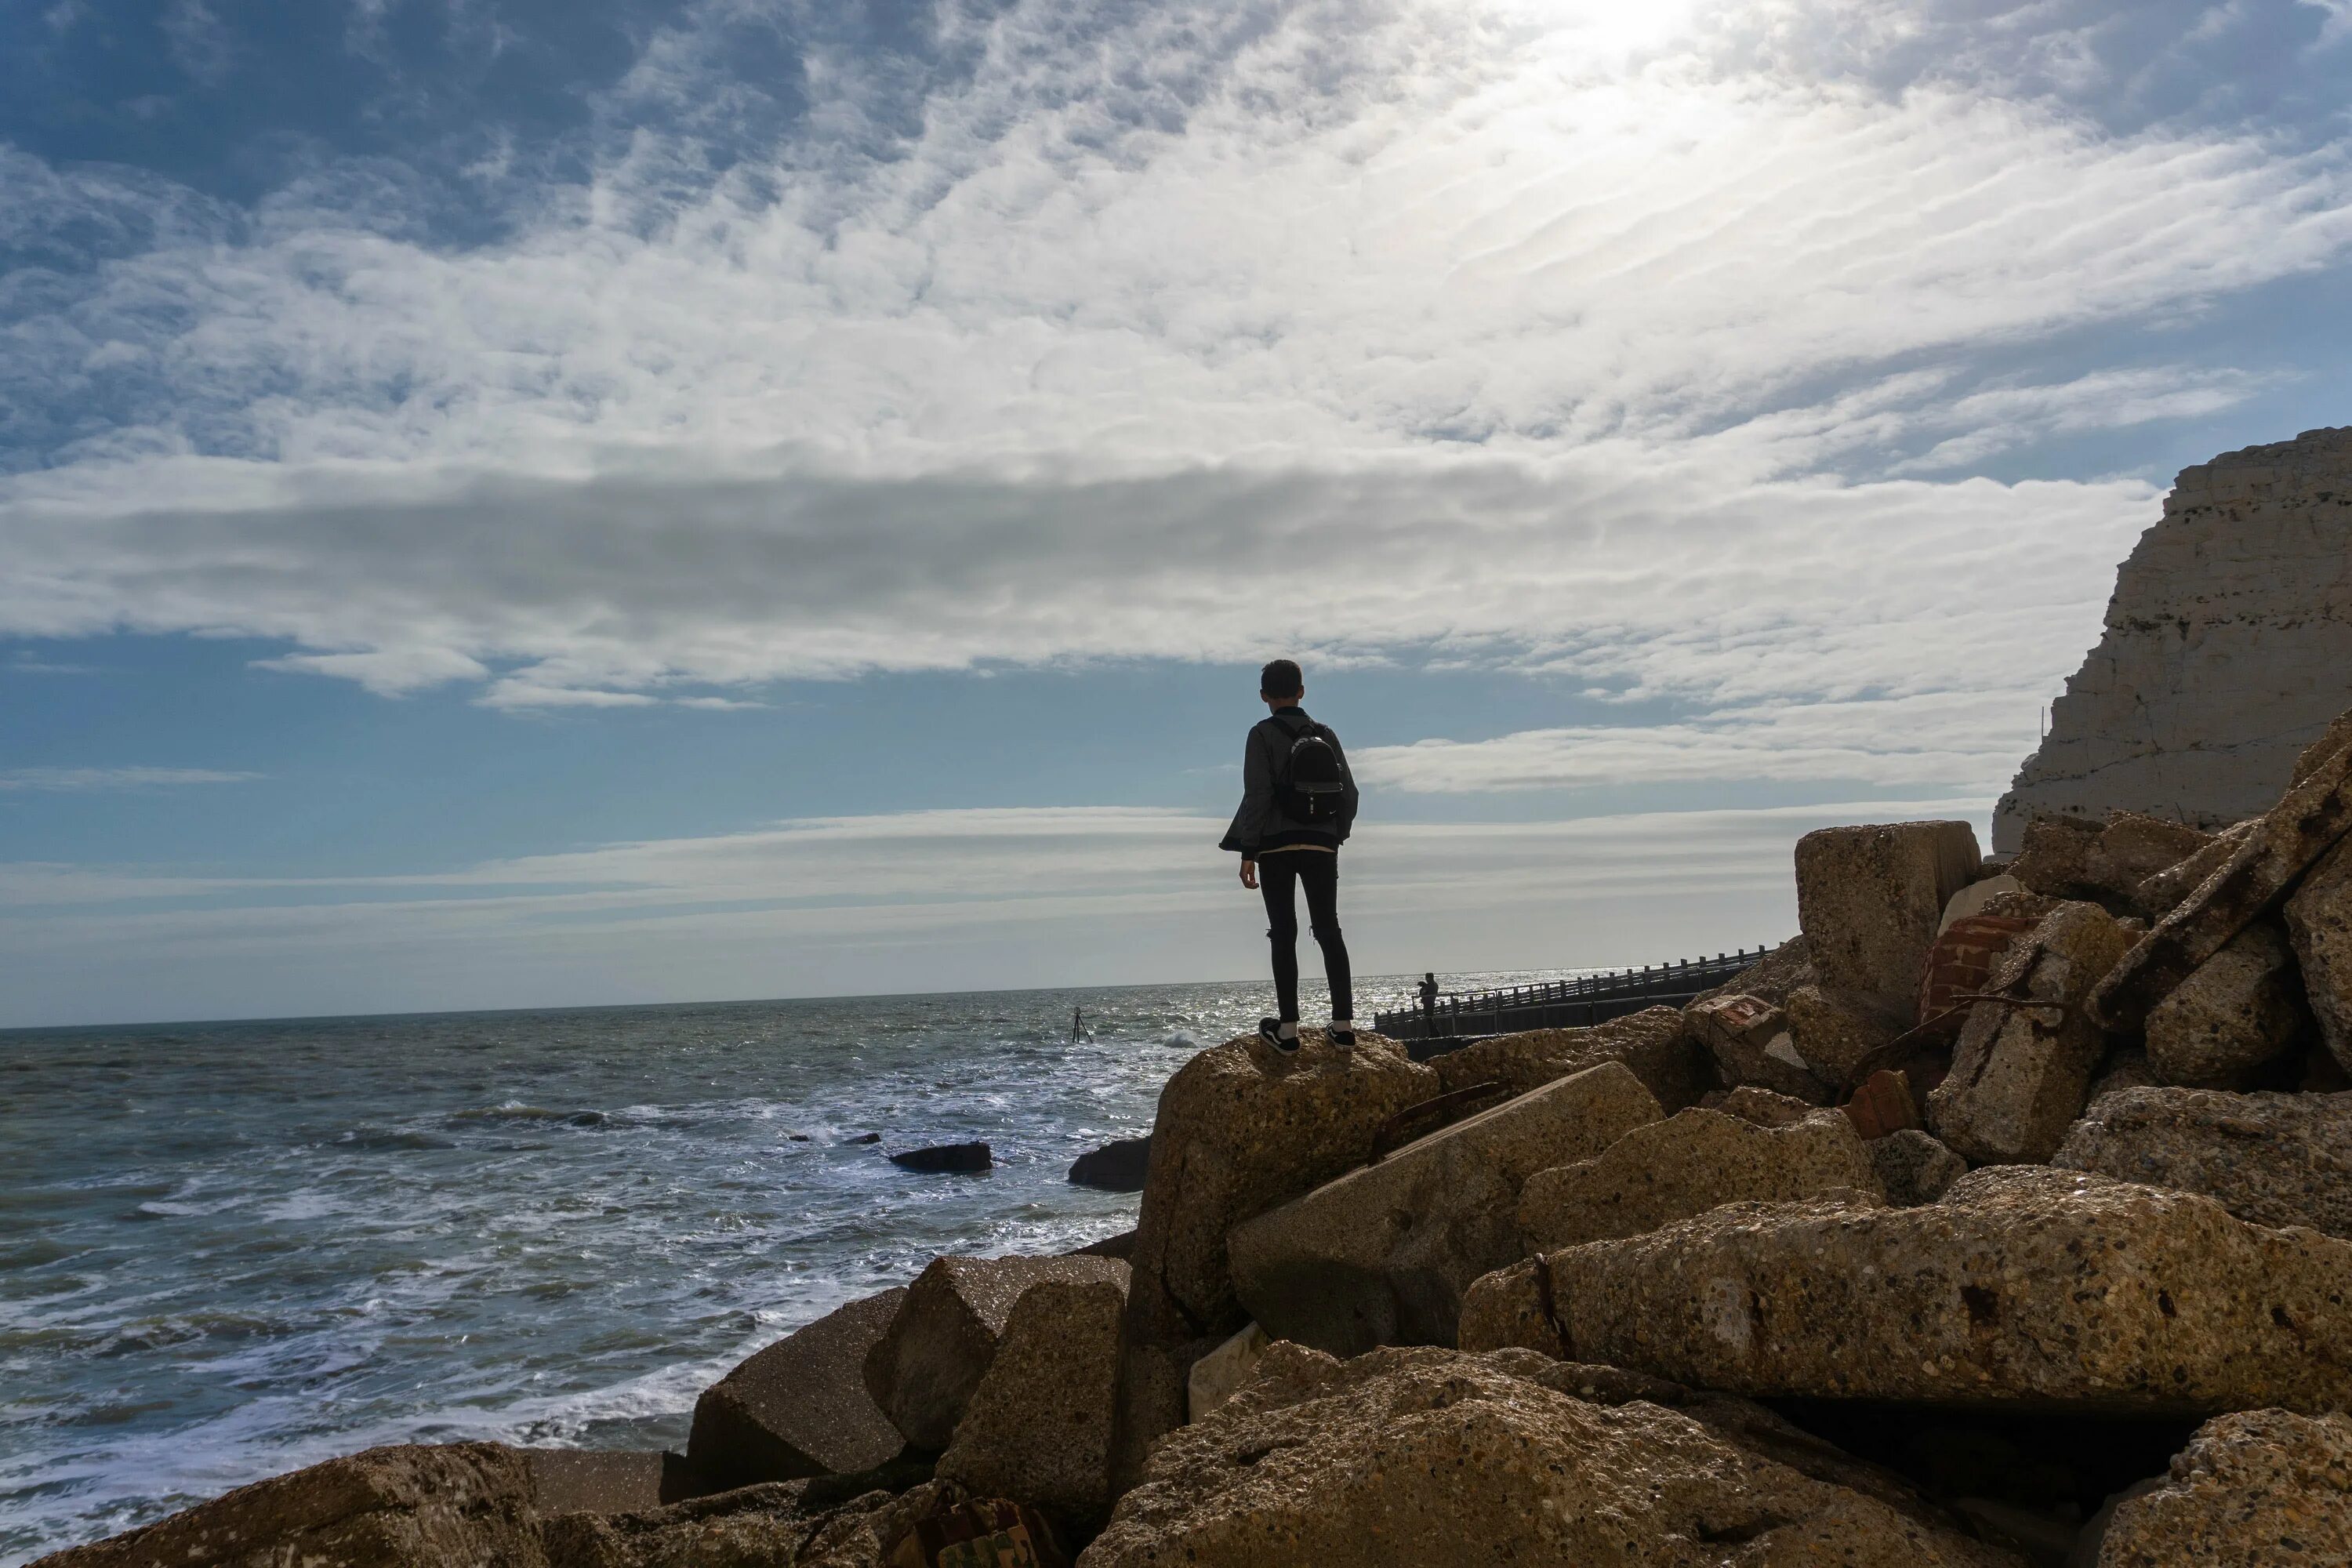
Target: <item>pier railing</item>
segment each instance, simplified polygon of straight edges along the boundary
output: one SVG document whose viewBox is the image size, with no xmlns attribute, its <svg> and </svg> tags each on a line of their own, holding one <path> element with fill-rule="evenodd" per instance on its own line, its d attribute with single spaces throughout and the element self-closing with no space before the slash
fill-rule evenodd
<svg viewBox="0 0 2352 1568">
<path fill-rule="evenodd" d="M 1658 1005 L 1681 1005 L 1759 962 L 1769 949 L 1762 947 L 1664 964 L 1580 976 L 1560 981 L 1475 993 L 1440 993 L 1432 1007 L 1417 1006 L 1376 1015 L 1376 1030 L 1392 1039 L 1421 1040 L 1592 1025 Z"/>
</svg>

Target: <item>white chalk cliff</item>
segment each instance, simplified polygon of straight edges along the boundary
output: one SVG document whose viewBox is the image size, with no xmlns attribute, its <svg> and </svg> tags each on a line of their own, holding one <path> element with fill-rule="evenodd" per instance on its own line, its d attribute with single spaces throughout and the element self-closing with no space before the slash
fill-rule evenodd
<svg viewBox="0 0 2352 1568">
<path fill-rule="evenodd" d="M 2021 770 L 1995 813 L 1994 849 L 2013 850 L 2032 816 L 2061 814 L 2096 818 L 2119 806 L 2208 827 L 2264 811 L 2284 787 L 2299 752 L 2352 704 L 2352 426 L 2307 432 L 2292 441 L 2249 447 L 2182 470 L 2158 521 L 2122 564 L 2101 639 L 2055 702 L 2049 736 Z"/>
</svg>

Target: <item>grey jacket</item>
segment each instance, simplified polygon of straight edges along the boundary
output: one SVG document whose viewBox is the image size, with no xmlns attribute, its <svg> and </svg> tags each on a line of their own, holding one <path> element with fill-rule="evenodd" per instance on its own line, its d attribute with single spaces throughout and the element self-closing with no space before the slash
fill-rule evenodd
<svg viewBox="0 0 2352 1568">
<path fill-rule="evenodd" d="M 1360 804 L 1359 793 L 1339 738 L 1326 726 L 1318 725 L 1298 707 L 1281 710 L 1253 727 L 1245 742 L 1244 773 L 1244 796 L 1219 847 L 1251 858 L 1266 850 L 1304 843 L 1336 848 L 1349 837 Z M 1311 727 L 1318 730 L 1337 756 L 1345 787 L 1343 812 L 1335 828 L 1299 823 L 1282 812 L 1274 790 L 1276 774 L 1295 739 Z"/>
</svg>

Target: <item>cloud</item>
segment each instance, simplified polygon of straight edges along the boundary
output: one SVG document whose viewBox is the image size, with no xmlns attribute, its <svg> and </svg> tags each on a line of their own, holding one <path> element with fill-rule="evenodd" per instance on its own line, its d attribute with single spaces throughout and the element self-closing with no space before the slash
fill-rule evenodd
<svg viewBox="0 0 2352 1568">
<path fill-rule="evenodd" d="M 112 767 L 61 767 L 48 766 L 0 771 L 0 791 L 75 792 L 136 789 L 253 781 L 265 776 L 259 773 L 201 769 L 134 766 Z"/>
<path fill-rule="evenodd" d="M 1853 781 L 1869 784 L 1974 788 L 1988 796 L 2001 789 L 2016 766 L 2018 718 L 2032 694 L 2017 691 L 1949 690 L 1880 700 L 1824 702 L 1704 714 L 1684 721 L 1620 726 L 1588 726 L 1528 731 L 1470 743 L 1435 738 L 1411 745 L 1365 748 L 1349 759 L 1361 781 L 1410 792 L 1440 795 L 1513 792 L 1632 783 Z"/>
<path fill-rule="evenodd" d="M 11 298 L 0 379 L 12 472 L 0 487 L 0 634 L 228 633 L 284 642 L 271 667 L 356 680 L 388 696 L 453 685 L 499 709 L 729 701 L 757 682 L 989 664 L 1250 658 L 1278 646 L 1536 668 L 1718 729 L 1734 711 L 1886 700 L 1885 756 L 1850 777 L 1889 777 L 1934 756 L 1982 772 L 1986 693 L 2029 711 L 2092 637 L 2115 562 L 2156 511 L 2147 479 L 2007 485 L 1968 477 L 1999 456 L 2064 436 L 2212 415 L 2273 384 L 2262 371 L 2172 357 L 2164 330 L 2247 290 L 2342 265 L 2352 240 L 2352 165 L 2339 142 L 2289 135 L 2252 113 L 2133 118 L 2117 84 L 2163 58 L 2187 11 L 2118 30 L 2084 5 L 1484 5 L 945 8 L 900 67 L 827 34 L 808 45 L 805 110 L 714 177 L 682 177 L 712 130 L 673 117 L 713 58 L 697 38 L 667 34 L 617 91 L 653 119 L 578 188 L 551 188 L 495 244 L 432 246 L 384 213 L 401 193 L 364 169 L 329 170 L 242 213 L 16 155 L 0 174 L 30 240 L 57 250 L 102 233 L 107 264 L 58 268 Z"/>
<path fill-rule="evenodd" d="M 610 845 L 433 872 L 360 879 L 216 879 L 109 867 L 0 866 L 0 988 L 13 1022 L 368 1009 L 522 1005 L 799 994 L 953 989 L 1255 974 L 1264 967 L 1262 912 L 1234 879 L 1232 858 L 1213 851 L 1223 820 L 1139 807 L 947 811 L 790 821 L 743 833 Z M 1794 928 L 1789 856 L 1797 836 L 1828 823 L 1982 814 L 1982 802 L 1861 800 L 1800 808 L 1645 814 L 1507 825 L 1369 823 L 1346 853 L 1342 912 L 1363 973 L 1653 962 L 1780 940 Z"/>
</svg>

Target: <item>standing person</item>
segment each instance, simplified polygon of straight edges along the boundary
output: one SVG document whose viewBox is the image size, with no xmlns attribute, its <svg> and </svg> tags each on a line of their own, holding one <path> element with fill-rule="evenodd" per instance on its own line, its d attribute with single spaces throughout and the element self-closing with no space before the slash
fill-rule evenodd
<svg viewBox="0 0 2352 1568">
<path fill-rule="evenodd" d="M 1350 968 L 1336 910 L 1339 851 L 1351 831 L 1360 798 L 1337 735 L 1305 713 L 1303 674 L 1295 661 L 1276 658 L 1261 670 L 1261 697 L 1270 714 L 1253 727 L 1245 742 L 1243 801 L 1220 847 L 1242 855 L 1240 879 L 1244 888 L 1261 890 L 1267 912 L 1279 1016 L 1262 1019 L 1259 1034 L 1278 1051 L 1297 1050 L 1299 1018 L 1295 887 L 1304 887 L 1311 929 L 1324 957 L 1332 1005 L 1331 1041 L 1343 1050 L 1354 1045 Z"/>
</svg>

